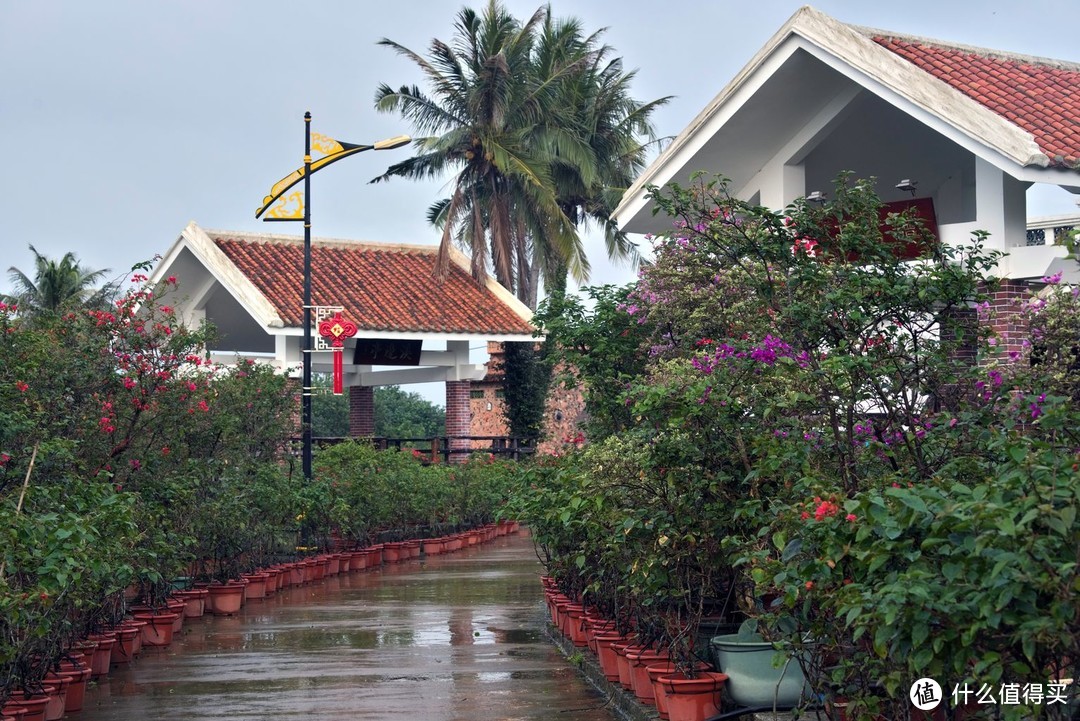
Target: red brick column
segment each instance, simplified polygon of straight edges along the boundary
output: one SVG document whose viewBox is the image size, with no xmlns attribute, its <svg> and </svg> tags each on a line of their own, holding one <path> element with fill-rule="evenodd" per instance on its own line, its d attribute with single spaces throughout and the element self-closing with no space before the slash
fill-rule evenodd
<svg viewBox="0 0 1080 721">
<path fill-rule="evenodd" d="M 374 435 L 374 404 L 373 387 L 367 386 L 351 386 L 348 388 L 349 394 L 349 435 L 353 437 L 369 437 Z"/>
<path fill-rule="evenodd" d="M 1021 303 L 1027 296 L 1027 286 L 1023 281 L 1009 280 L 1002 280 L 990 298 L 988 310 L 981 313 L 986 323 L 993 329 L 998 351 L 997 358 L 1005 362 L 1022 359 L 1030 349 L 1024 343 L 1028 336 L 1028 324 L 1021 311 Z"/>
<path fill-rule="evenodd" d="M 451 449 L 470 449 L 470 442 L 467 438 L 471 433 L 470 381 L 446 381 L 446 431 Z M 451 454 L 451 462 L 463 462 L 468 454 Z"/>
</svg>

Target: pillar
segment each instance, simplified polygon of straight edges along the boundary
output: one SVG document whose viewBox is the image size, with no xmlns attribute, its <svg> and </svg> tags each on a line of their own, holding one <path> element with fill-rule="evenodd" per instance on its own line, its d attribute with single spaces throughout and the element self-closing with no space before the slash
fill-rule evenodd
<svg viewBox="0 0 1080 721">
<path fill-rule="evenodd" d="M 986 321 L 993 330 L 1000 359 L 1006 362 L 1026 358 L 1029 349 L 1024 343 L 1029 334 L 1028 323 L 1022 312 L 1022 303 L 1028 297 L 1027 286 L 1023 281 L 1013 280 L 1002 280 L 991 296 Z"/>
<path fill-rule="evenodd" d="M 449 439 L 450 450 L 462 449 L 467 450 L 471 448 L 471 442 L 468 438 L 471 434 L 471 414 L 470 399 L 471 381 L 446 381 L 446 432 Z M 451 453 L 451 462 L 463 462 L 467 457 L 467 453 Z"/>
<path fill-rule="evenodd" d="M 349 386 L 349 436 L 354 437 L 372 437 L 375 431 L 374 416 L 374 403 L 373 386 Z"/>
</svg>

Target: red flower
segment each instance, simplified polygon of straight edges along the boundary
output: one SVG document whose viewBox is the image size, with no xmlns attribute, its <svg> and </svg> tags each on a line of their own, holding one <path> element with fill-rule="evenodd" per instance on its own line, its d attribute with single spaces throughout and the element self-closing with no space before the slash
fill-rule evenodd
<svg viewBox="0 0 1080 721">
<path fill-rule="evenodd" d="M 806 590 L 810 590 L 814 587 L 814 582 L 812 581 L 806 581 L 805 586 Z"/>
<path fill-rule="evenodd" d="M 171 275 L 166 279 L 166 283 L 175 285 L 177 283 L 177 279 L 175 275 Z"/>
<path fill-rule="evenodd" d="M 857 521 L 857 518 L 855 514 L 849 514 L 846 516 L 846 520 L 853 523 Z"/>
<path fill-rule="evenodd" d="M 22 381 L 17 381 L 15 384 L 16 388 L 21 392 L 26 392 L 29 388 L 28 384 Z"/>
<path fill-rule="evenodd" d="M 839 511 L 839 506 L 831 501 L 821 501 L 814 513 L 815 520 L 820 521 L 824 520 L 827 517 L 837 515 Z"/>
<path fill-rule="evenodd" d="M 0 466 L 4 466 L 10 461 L 11 457 L 9 454 L 4 453 L 0 453 Z"/>
</svg>

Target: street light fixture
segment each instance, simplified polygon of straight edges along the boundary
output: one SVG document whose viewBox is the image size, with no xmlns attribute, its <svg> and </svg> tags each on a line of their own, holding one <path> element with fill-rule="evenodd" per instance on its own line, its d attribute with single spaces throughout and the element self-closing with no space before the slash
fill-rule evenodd
<svg viewBox="0 0 1080 721">
<path fill-rule="evenodd" d="M 302 469 L 305 479 L 312 480 L 312 393 L 311 360 L 312 351 L 311 246 L 310 180 L 312 174 L 341 159 L 364 151 L 393 149 L 408 144 L 412 138 L 402 135 L 382 140 L 370 145 L 345 143 L 322 136 L 317 137 L 320 152 L 326 152 L 325 156 L 313 162 L 311 156 L 312 145 L 311 112 L 304 114 L 305 128 L 304 165 L 275 183 L 256 211 L 256 219 L 266 214 L 264 221 L 302 221 L 304 229 L 303 316 L 304 331 L 302 353 Z M 303 195 L 295 193 L 283 199 L 284 194 L 302 180 L 304 181 Z M 270 209 L 280 198 L 283 203 Z"/>
</svg>

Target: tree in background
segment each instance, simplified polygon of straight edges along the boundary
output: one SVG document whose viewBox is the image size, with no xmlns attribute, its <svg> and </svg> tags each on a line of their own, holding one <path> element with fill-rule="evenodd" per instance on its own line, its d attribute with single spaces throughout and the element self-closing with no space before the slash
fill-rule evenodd
<svg viewBox="0 0 1080 721">
<path fill-rule="evenodd" d="M 9 268 L 9 278 L 14 286 L 14 293 L 2 297 L 9 303 L 16 304 L 24 313 L 37 314 L 44 312 L 54 312 L 63 307 L 74 304 L 99 308 L 108 303 L 117 290 L 116 283 L 106 283 L 99 288 L 93 287 L 108 273 L 109 269 L 91 270 L 83 267 L 73 252 L 68 252 L 58 261 L 48 258 L 37 251 L 33 245 L 28 245 L 35 258 L 34 278 L 14 266 Z"/>
<path fill-rule="evenodd" d="M 417 393 L 404 391 L 397 386 L 385 386 L 374 389 L 375 436 L 406 438 L 424 438 L 445 435 L 445 410 L 428 401 Z"/>
<path fill-rule="evenodd" d="M 404 391 L 397 386 L 376 387 L 374 394 L 375 424 L 375 436 L 395 438 L 425 438 L 445 435 L 445 413 L 444 409 L 428 401 L 417 393 Z M 326 391 L 315 395 L 313 406 L 314 435 L 318 437 L 345 437 L 349 435 L 347 395 L 337 396 L 330 394 L 330 378 L 325 374 L 315 374 L 314 381 L 315 387 Z"/>
<path fill-rule="evenodd" d="M 380 42 L 415 62 L 427 76 L 433 95 L 427 95 L 416 85 L 395 89 L 383 83 L 376 93 L 376 109 L 399 113 L 416 127 L 418 155 L 391 166 L 377 181 L 397 176 L 423 180 L 455 171 L 451 196 L 430 206 L 428 220 L 442 229 L 441 266 L 445 270 L 451 241 L 471 251 L 473 276 L 483 278 L 491 262 L 498 282 L 535 310 L 542 281 L 547 292 L 564 290 L 568 276 L 580 282 L 587 278 L 589 266 L 578 232 L 582 225 L 595 224 L 604 230 L 609 258 L 637 260 L 636 249 L 610 218 L 621 195 L 643 167 L 649 145 L 656 141 L 649 117 L 668 97 L 642 104 L 629 94 L 634 72 L 626 72 L 611 47 L 601 43 L 602 30 L 588 35 L 579 20 L 554 18 L 549 7 L 541 7 L 522 23 L 501 4 L 491 0 L 481 14 L 467 7 L 459 12 L 452 42 L 433 40 L 427 58 L 386 38 Z M 505 367 L 509 378 L 535 378 L 535 384 L 507 387 L 507 417 L 513 434 L 537 436 L 548 379 L 531 343 L 506 345 Z"/>
</svg>

